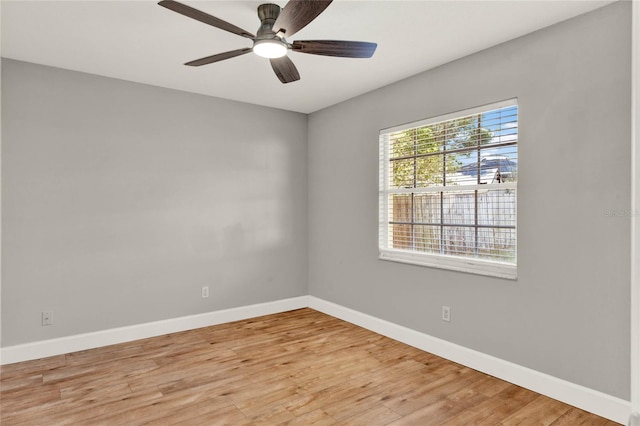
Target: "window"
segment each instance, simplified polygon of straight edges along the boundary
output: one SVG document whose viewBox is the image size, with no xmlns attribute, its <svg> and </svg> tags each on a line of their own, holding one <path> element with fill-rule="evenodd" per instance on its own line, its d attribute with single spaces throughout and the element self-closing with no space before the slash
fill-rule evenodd
<svg viewBox="0 0 640 426">
<path fill-rule="evenodd" d="M 380 259 L 389 260 L 508 278 L 516 278 L 516 202 L 518 167 L 517 145 L 518 139 L 518 106 L 514 99 L 387 129 L 380 131 L 379 174 L 379 241 Z"/>
</svg>

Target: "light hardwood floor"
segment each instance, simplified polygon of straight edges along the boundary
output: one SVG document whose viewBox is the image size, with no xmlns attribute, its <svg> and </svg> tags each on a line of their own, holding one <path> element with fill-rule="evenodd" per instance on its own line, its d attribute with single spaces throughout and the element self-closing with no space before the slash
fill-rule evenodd
<svg viewBox="0 0 640 426">
<path fill-rule="evenodd" d="M 2 366 L 0 388 L 1 425 L 170 425 L 174 424 L 197 425 L 427 425 L 616 425 L 605 419 L 422 351 L 310 309 L 294 311 L 48 358 Z"/>
</svg>

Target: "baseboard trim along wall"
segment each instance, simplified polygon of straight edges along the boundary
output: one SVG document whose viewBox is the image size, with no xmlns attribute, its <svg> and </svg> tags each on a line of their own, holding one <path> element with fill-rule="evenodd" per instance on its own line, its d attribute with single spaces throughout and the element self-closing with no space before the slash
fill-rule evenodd
<svg viewBox="0 0 640 426">
<path fill-rule="evenodd" d="M 466 366 L 539 393 L 622 424 L 626 423 L 631 413 L 631 406 L 630 402 L 479 352 L 360 312 L 310 295 L 258 304 L 143 324 L 7 347 L 0 349 L 0 364 L 7 364 L 57 355 L 198 328 L 308 307 L 383 335 Z"/>
<path fill-rule="evenodd" d="M 298 297 L 211 312 L 130 326 L 24 344 L 0 348 L 0 364 L 6 364 L 36 359 L 126 342 L 209 326 L 241 320 L 308 307 L 308 296 Z"/>
<path fill-rule="evenodd" d="M 417 348 L 539 393 L 622 424 L 626 424 L 631 411 L 630 402 L 506 361 L 426 334 L 320 299 L 310 296 L 309 307 L 316 310 L 346 321 Z"/>
</svg>

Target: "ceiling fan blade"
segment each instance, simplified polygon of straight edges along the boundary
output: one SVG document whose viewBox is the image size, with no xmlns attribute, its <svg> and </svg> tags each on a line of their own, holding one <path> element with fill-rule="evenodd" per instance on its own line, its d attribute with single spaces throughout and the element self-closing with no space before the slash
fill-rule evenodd
<svg viewBox="0 0 640 426">
<path fill-rule="evenodd" d="M 310 41 L 294 41 L 292 45 L 292 50 L 302 53 L 329 56 L 353 58 L 370 58 L 375 52 L 377 45 L 376 43 L 353 41 L 329 40 L 312 40 Z"/>
<path fill-rule="evenodd" d="M 291 60 L 288 56 L 282 56 L 284 57 L 270 59 L 270 63 L 275 73 L 281 82 L 286 84 L 287 83 L 299 80 L 300 78 L 299 74 L 297 69 Z"/>
<path fill-rule="evenodd" d="M 284 32 L 286 37 L 290 37 L 311 22 L 331 4 L 332 0 L 290 0 L 281 11 L 274 24 L 273 29 L 275 33 Z"/>
<path fill-rule="evenodd" d="M 185 65 L 190 66 L 200 66 L 220 61 L 242 55 L 250 52 L 253 50 L 250 48 L 243 48 L 214 55 L 202 58 L 185 63 Z"/>
<path fill-rule="evenodd" d="M 245 30 L 213 16 L 173 0 L 161 0 L 158 4 L 166 8 L 196 20 L 223 30 L 251 39 L 255 38 L 255 35 Z"/>
</svg>

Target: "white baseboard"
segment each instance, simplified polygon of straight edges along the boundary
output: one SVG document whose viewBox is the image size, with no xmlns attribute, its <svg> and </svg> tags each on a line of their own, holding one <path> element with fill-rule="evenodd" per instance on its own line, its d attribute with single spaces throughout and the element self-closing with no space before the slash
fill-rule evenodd
<svg viewBox="0 0 640 426">
<path fill-rule="evenodd" d="M 316 310 L 346 321 L 420 349 L 539 393 L 622 424 L 626 424 L 631 414 L 630 402 L 503 360 L 387 321 L 320 299 L 310 296 L 309 307 Z"/>
<path fill-rule="evenodd" d="M 630 402 L 473 350 L 321 299 L 311 296 L 301 296 L 293 298 L 143 324 L 7 347 L 0 348 L 0 364 L 6 364 L 52 356 L 198 328 L 308 307 L 458 363 L 542 394 L 625 425 L 631 414 L 631 406 Z"/>
<path fill-rule="evenodd" d="M 130 326 L 29 343 L 0 348 L 0 364 L 7 364 L 53 356 L 78 351 L 152 337 L 209 326 L 308 307 L 308 296 L 298 297 L 211 312 Z"/>
</svg>

